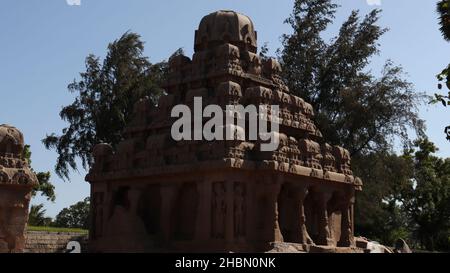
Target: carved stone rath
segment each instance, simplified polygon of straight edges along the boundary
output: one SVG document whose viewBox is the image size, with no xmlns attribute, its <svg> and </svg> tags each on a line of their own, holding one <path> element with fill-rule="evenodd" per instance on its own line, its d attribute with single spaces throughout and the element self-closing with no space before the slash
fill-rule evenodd
<svg viewBox="0 0 450 273">
<path fill-rule="evenodd" d="M 322 191 L 315 193 L 316 201 L 315 199 L 318 209 L 319 232 L 319 235 L 317 241 L 318 245 L 324 245 L 329 246 L 333 245 L 333 241 L 329 224 L 329 219 L 328 215 L 327 206 L 328 202 L 332 196 L 331 192 Z"/>
<path fill-rule="evenodd" d="M 122 248 L 132 252 L 170 251 L 192 252 L 267 251 L 272 242 L 290 242 L 308 245 L 335 245 L 354 246 L 352 209 L 355 192 L 361 190 L 362 182 L 352 174 L 349 151 L 324 143 L 320 132 L 313 122 L 314 107 L 290 91 L 282 79 L 281 65 L 276 59 L 262 60 L 257 53 L 257 34 L 250 17 L 231 11 L 218 11 L 203 17 L 195 34 L 194 54 L 192 62 L 188 56 L 176 56 L 169 61 L 169 75 L 164 87 L 166 93 L 153 108 L 150 98 L 144 98 L 135 105 L 134 118 L 125 128 L 123 141 L 116 146 L 116 151 L 110 144 L 98 144 L 93 151 L 95 162 L 86 179 L 91 184 L 92 208 L 92 220 L 89 245 L 92 252 L 112 252 Z M 176 120 L 170 116 L 173 106 L 183 104 L 192 110 L 195 97 L 202 97 L 203 107 L 216 103 L 224 111 L 229 104 L 254 105 L 257 109 L 263 105 L 277 105 L 280 110 L 279 132 L 274 132 L 280 138 L 280 146 L 274 151 L 261 151 L 262 142 L 257 140 L 241 140 L 229 141 L 215 140 L 175 141 L 171 134 L 171 127 Z M 244 135 L 250 130 L 241 124 L 250 124 L 247 114 L 240 125 L 232 125 L 236 134 Z M 14 177 L 0 168 L 0 182 Z M 209 119 L 194 121 L 204 126 Z M 0 159 L 9 162 L 9 157 Z"/>
<path fill-rule="evenodd" d="M 38 180 L 36 176 L 29 166 L 27 160 L 23 158 L 24 146 L 24 139 L 22 133 L 14 127 L 7 125 L 0 125 L 0 253 L 23 252 L 25 245 L 25 239 L 24 234 L 28 219 L 28 211 L 32 188 L 38 184 Z"/>
</svg>

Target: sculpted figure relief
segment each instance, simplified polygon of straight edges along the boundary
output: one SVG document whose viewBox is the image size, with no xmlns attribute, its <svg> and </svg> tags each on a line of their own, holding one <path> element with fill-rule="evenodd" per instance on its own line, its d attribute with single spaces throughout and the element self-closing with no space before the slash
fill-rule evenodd
<svg viewBox="0 0 450 273">
<path fill-rule="evenodd" d="M 333 155 L 333 147 L 330 145 L 325 143 L 321 146 L 322 154 L 322 162 L 323 168 L 325 171 L 336 172 L 336 166 L 335 168 L 336 161 L 334 156 Z"/>
<path fill-rule="evenodd" d="M 310 167 L 314 169 L 322 169 L 322 167 L 321 163 L 322 157 L 321 153 L 320 146 L 318 143 L 307 139 L 304 139 L 300 141 L 300 146 L 303 157 L 303 159 L 305 166 Z"/>
<path fill-rule="evenodd" d="M 215 54 L 216 62 L 215 60 L 216 66 L 216 70 L 220 71 L 221 70 L 232 70 L 236 72 L 238 72 L 242 70 L 240 62 L 240 52 L 238 47 L 230 44 L 225 44 L 221 46 L 219 46 L 216 50 L 216 56 Z"/>
</svg>

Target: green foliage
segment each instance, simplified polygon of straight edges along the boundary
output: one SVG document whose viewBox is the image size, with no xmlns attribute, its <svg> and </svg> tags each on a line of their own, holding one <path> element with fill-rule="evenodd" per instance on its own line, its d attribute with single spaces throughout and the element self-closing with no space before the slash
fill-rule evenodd
<svg viewBox="0 0 450 273">
<path fill-rule="evenodd" d="M 259 57 L 260 56 L 262 60 L 267 60 L 271 57 L 268 56 L 269 49 L 268 44 L 266 41 L 260 49 L 259 53 Z"/>
<path fill-rule="evenodd" d="M 387 245 L 392 246 L 398 238 L 407 239 L 411 237 L 411 232 L 408 228 L 409 224 L 409 220 L 400 205 L 403 199 L 402 192 L 410 186 L 413 173 L 413 163 L 409 158 L 386 152 L 378 152 L 365 155 L 360 155 L 352 159 L 352 166 L 355 172 L 362 177 L 364 177 L 364 187 L 362 192 L 358 193 L 355 210 L 355 220 L 356 232 L 360 235 L 379 241 Z"/>
<path fill-rule="evenodd" d="M 89 197 L 73 205 L 68 208 L 65 208 L 59 212 L 54 221 L 52 226 L 56 227 L 67 228 L 73 228 L 88 229 L 89 225 L 89 216 L 90 202 Z"/>
<path fill-rule="evenodd" d="M 404 238 L 418 247 L 431 251 L 439 250 L 444 251 L 450 250 L 450 158 L 442 159 L 433 155 L 438 149 L 425 138 L 414 142 L 413 148 L 406 150 L 403 156 L 376 153 L 354 158 L 354 170 L 366 177 L 364 191 L 358 195 L 355 213 L 355 219 L 359 234 L 378 240 L 391 246 L 397 238 Z"/>
<path fill-rule="evenodd" d="M 414 92 L 411 84 L 404 79 L 401 67 L 394 65 L 391 61 L 387 61 L 380 77 L 376 77 L 366 68 L 372 57 L 378 53 L 378 40 L 387 31 L 376 24 L 379 18 L 380 10 L 374 10 L 363 18 L 354 10 L 341 27 L 338 35 L 329 42 L 323 41 L 321 34 L 333 20 L 337 6 L 330 0 L 305 0 L 295 2 L 293 13 L 286 21 L 293 27 L 293 34 L 283 36 L 283 49 L 280 57 L 286 81 L 291 91 L 313 105 L 316 113 L 316 122 L 326 141 L 332 144 L 341 145 L 350 150 L 352 155 L 388 149 L 393 137 L 400 137 L 406 144 L 409 140 L 408 131 L 412 128 L 419 136 L 424 134 L 424 125 L 417 113 L 418 106 L 425 96 Z"/>
<path fill-rule="evenodd" d="M 33 188 L 31 193 L 32 193 L 33 198 L 40 191 L 41 195 L 46 197 L 48 201 L 50 201 L 54 202 L 56 199 L 55 189 L 54 185 L 50 182 L 50 178 L 51 176 L 50 172 L 35 172 L 36 175 L 38 179 L 38 185 Z M 25 145 L 23 153 L 24 158 L 29 161 L 30 167 L 31 165 L 31 154 L 32 156 L 31 150 L 29 145 Z M 32 171 L 34 172 L 33 168 Z"/>
<path fill-rule="evenodd" d="M 293 27 L 293 34 L 283 35 L 283 49 L 279 51 L 284 77 L 291 91 L 313 105 L 316 114 L 315 121 L 326 142 L 346 147 L 351 153 L 354 173 L 362 178 L 364 185 L 363 191 L 358 195 L 355 211 L 355 232 L 391 246 L 400 237 L 407 239 L 414 236 L 411 227 L 411 219 L 402 206 L 405 189 L 411 188 L 414 172 L 414 164 L 411 158 L 395 155 L 392 151 L 393 140 L 397 138 L 407 147 L 412 147 L 412 141 L 416 136 L 423 137 L 425 128 L 424 121 L 418 117 L 418 108 L 427 98 L 424 94 L 415 92 L 411 83 L 405 80 L 404 73 L 401 67 L 388 60 L 379 76 L 373 74 L 367 67 L 373 57 L 379 53 L 379 39 L 388 30 L 377 25 L 380 14 L 380 10 L 374 10 L 362 17 L 358 11 L 353 11 L 342 25 L 337 35 L 328 42 L 323 39 L 322 34 L 333 21 L 337 6 L 330 0 L 297 0 L 294 5 L 293 14 L 285 21 Z M 413 138 L 411 132 L 416 133 Z"/>
<path fill-rule="evenodd" d="M 437 3 L 437 10 L 440 16 L 440 24 L 441 28 L 440 29 L 444 37 L 448 41 L 450 41 L 450 0 L 443 0 Z M 450 63 L 441 73 L 437 75 L 438 82 L 438 89 L 442 90 L 444 84 L 449 90 L 450 90 Z M 447 96 L 439 94 L 435 94 L 435 98 L 430 103 L 442 103 L 446 107 L 450 102 L 450 91 L 449 91 Z M 446 135 L 448 140 L 450 141 L 450 126 L 447 126 L 444 131 Z"/>
<path fill-rule="evenodd" d="M 450 241 L 448 240 L 450 236 L 450 158 L 444 159 L 439 158 L 433 155 L 438 149 L 427 139 L 422 139 L 415 142 L 416 151 L 411 150 L 407 153 L 408 157 L 413 155 L 414 169 L 414 176 L 413 182 L 405 192 L 404 207 L 411 220 L 417 225 L 416 232 L 421 245 L 428 250 L 450 250 Z"/>
<path fill-rule="evenodd" d="M 42 208 L 45 206 L 42 204 L 38 204 L 40 205 L 32 205 L 30 208 L 28 223 L 28 225 L 35 226 L 46 226 L 50 225 L 52 220 L 50 217 L 45 217 L 46 210 Z"/>
<path fill-rule="evenodd" d="M 440 16 L 440 22 L 439 20 L 440 28 L 440 29 L 443 35 L 446 40 L 450 41 L 450 0 L 442 0 L 438 2 L 437 6 L 437 10 Z"/>
<path fill-rule="evenodd" d="M 102 64 L 97 56 L 89 55 L 86 59 L 86 71 L 80 74 L 81 80 L 72 82 L 68 87 L 70 92 L 76 94 L 74 102 L 61 110 L 60 115 L 63 120 L 69 123 L 68 127 L 62 130 L 62 135 L 50 134 L 43 141 L 47 149 L 55 149 L 58 154 L 55 170 L 58 175 L 64 179 L 69 179 L 69 170 L 77 170 L 76 158 L 81 159 L 82 166 L 86 169 L 92 164 L 93 160 L 91 153 L 93 146 L 99 143 L 108 143 L 114 146 L 121 140 L 124 127 L 130 120 L 132 116 L 134 104 L 144 97 L 149 97 L 155 106 L 158 98 L 163 91 L 159 86 L 165 79 L 167 71 L 167 63 L 151 64 L 147 57 L 143 56 L 144 45 L 138 34 L 127 32 L 119 39 L 108 45 L 108 52 Z"/>
</svg>

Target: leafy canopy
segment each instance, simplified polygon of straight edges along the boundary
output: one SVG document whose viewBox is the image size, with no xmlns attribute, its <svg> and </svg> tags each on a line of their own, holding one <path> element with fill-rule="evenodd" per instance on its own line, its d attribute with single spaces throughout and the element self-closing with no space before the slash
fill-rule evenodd
<svg viewBox="0 0 450 273">
<path fill-rule="evenodd" d="M 416 149 L 405 154 L 412 159 L 414 166 L 414 174 L 412 182 L 405 193 L 404 203 L 404 207 L 408 215 L 416 227 L 415 230 L 421 245 L 428 250 L 450 250 L 450 158 L 444 159 L 437 157 L 434 155 L 438 150 L 434 144 L 427 139 L 422 139 L 415 142 Z"/>
<path fill-rule="evenodd" d="M 89 229 L 89 215 L 90 201 L 89 196 L 82 201 L 78 202 L 71 206 L 60 211 L 53 222 L 52 226 L 56 227 L 69 228 L 76 228 Z"/>
<path fill-rule="evenodd" d="M 450 41 L 450 1 L 448 0 L 442 0 L 438 2 L 437 6 L 437 10 L 440 16 L 439 20 L 440 28 L 441 31 L 444 37 L 447 41 Z"/>
<path fill-rule="evenodd" d="M 33 197 L 37 195 L 38 191 L 39 193 L 40 191 L 41 195 L 46 197 L 48 201 L 50 201 L 54 202 L 56 199 L 55 186 L 50 182 L 50 178 L 51 176 L 50 172 L 35 172 L 32 167 L 31 169 L 36 175 L 38 179 L 38 185 L 33 188 L 31 193 Z M 31 150 L 29 145 L 25 145 L 23 153 L 24 158 L 28 161 L 29 165 L 31 166 L 31 154 L 32 156 Z"/>
<path fill-rule="evenodd" d="M 440 16 L 439 24 L 441 25 L 440 29 L 445 40 L 450 41 L 450 0 L 443 0 L 437 3 L 437 10 Z M 439 90 L 442 90 L 444 85 L 450 90 L 450 64 L 441 72 L 436 76 L 439 82 L 438 87 Z M 450 102 L 450 92 L 449 90 L 447 95 L 435 94 L 435 98 L 430 103 L 436 103 L 440 102 L 446 107 Z M 446 135 L 448 140 L 450 141 L 450 126 L 447 126 L 444 131 Z"/>
<path fill-rule="evenodd" d="M 142 98 L 148 96 L 155 105 L 159 96 L 163 91 L 159 86 L 164 79 L 167 69 L 167 63 L 150 64 L 148 58 L 143 55 L 144 45 L 138 34 L 127 32 L 119 39 L 108 45 L 108 52 L 102 63 L 98 57 L 90 54 L 86 59 L 86 71 L 80 74 L 81 80 L 72 82 L 68 87 L 70 92 L 76 94 L 74 102 L 61 110 L 60 117 L 69 124 L 60 135 L 53 134 L 47 135 L 43 142 L 47 149 L 55 149 L 58 154 L 55 170 L 58 175 L 64 179 L 69 179 L 69 170 L 77 170 L 77 159 L 81 159 L 82 166 L 86 169 L 92 164 L 93 159 L 91 154 L 93 146 L 99 143 L 108 143 L 114 146 L 122 139 L 122 131 L 131 118 L 134 104 Z"/>
<path fill-rule="evenodd" d="M 356 156 L 352 160 L 352 167 L 353 171 L 363 178 L 364 185 L 363 191 L 359 193 L 356 200 L 355 213 L 355 230 L 357 234 L 380 242 L 384 244 L 392 246 L 398 238 L 407 239 L 411 237 L 412 231 L 409 227 L 409 219 L 402 208 L 399 204 L 403 199 L 403 194 L 410 185 L 413 177 L 413 163 L 407 158 L 387 152 L 376 152 L 365 155 Z"/>
<path fill-rule="evenodd" d="M 392 61 L 387 61 L 379 77 L 375 76 L 367 67 L 371 60 L 378 52 L 378 40 L 388 30 L 377 25 L 380 11 L 375 9 L 361 19 L 358 11 L 353 11 L 341 27 L 337 36 L 330 41 L 325 41 L 321 35 L 333 21 L 337 6 L 330 0 L 304 0 L 295 2 L 293 12 L 286 22 L 292 26 L 294 33 L 283 35 L 283 49 L 279 51 L 285 79 L 292 92 L 312 104 L 316 111 L 316 123 L 324 136 L 324 140 L 332 144 L 341 145 L 350 150 L 352 155 L 390 148 L 392 138 L 399 137 L 406 143 L 409 139 L 409 129 L 413 129 L 418 135 L 423 135 L 424 123 L 417 115 L 418 106 L 425 96 L 414 92 L 411 83 L 404 79 L 402 68 L 394 65 Z"/>
<path fill-rule="evenodd" d="M 43 204 L 38 204 L 40 205 L 32 205 L 30 208 L 28 223 L 29 226 L 48 226 L 51 224 L 52 220 L 50 217 L 46 217 L 45 215 L 46 211 Z"/>
<path fill-rule="evenodd" d="M 426 100 L 425 95 L 415 92 L 411 83 L 406 80 L 402 68 L 387 60 L 380 74 L 374 74 L 369 68 L 370 61 L 379 53 L 379 40 L 388 30 L 378 25 L 381 10 L 374 10 L 362 17 L 358 11 L 353 11 L 340 27 L 339 31 L 334 38 L 328 41 L 323 38 L 323 34 L 333 22 L 338 7 L 332 0 L 296 0 L 294 4 L 293 12 L 286 21 L 293 29 L 292 33 L 282 36 L 283 48 L 278 51 L 285 80 L 291 91 L 313 105 L 316 114 L 315 121 L 324 136 L 324 141 L 347 148 L 352 154 L 352 166 L 355 174 L 363 179 L 364 185 L 363 192 L 358 195 L 355 211 L 355 232 L 391 245 L 400 237 L 406 238 L 413 232 L 409 227 L 410 219 L 398 204 L 403 198 L 402 192 L 409 187 L 413 174 L 413 162 L 392 152 L 393 140 L 399 138 L 406 147 L 412 147 L 412 135 L 424 136 L 425 124 L 418 114 L 418 106 Z"/>
</svg>

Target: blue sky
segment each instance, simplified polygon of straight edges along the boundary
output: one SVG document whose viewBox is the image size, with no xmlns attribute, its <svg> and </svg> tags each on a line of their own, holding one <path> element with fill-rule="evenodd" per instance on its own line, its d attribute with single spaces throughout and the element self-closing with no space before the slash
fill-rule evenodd
<svg viewBox="0 0 450 273">
<path fill-rule="evenodd" d="M 154 63 L 165 59 L 178 48 L 183 47 L 187 55 L 193 54 L 194 32 L 202 16 L 219 9 L 232 9 L 251 16 L 258 32 L 259 46 L 267 41 L 272 53 L 280 47 L 280 34 L 290 32 L 290 27 L 282 23 L 292 10 L 293 0 L 173 0 L 159 1 L 137 0 L 81 0 L 81 5 L 69 6 L 65 0 L 1 0 L 0 17 L 0 122 L 14 125 L 24 133 L 27 143 L 31 145 L 34 170 L 53 170 L 57 153 L 45 149 L 40 140 L 48 133 L 59 132 L 66 126 L 59 118 L 61 107 L 70 103 L 74 98 L 65 88 L 84 68 L 84 58 L 91 53 L 104 57 L 108 43 L 116 39 L 129 30 L 139 33 L 147 44 L 145 53 Z M 344 19 L 349 15 L 352 9 L 359 9 L 363 15 L 375 7 L 383 9 L 381 24 L 391 30 L 380 40 L 381 52 L 371 63 L 370 69 L 378 73 L 386 59 L 391 59 L 397 64 L 401 64 L 408 73 L 408 78 L 415 86 L 415 90 L 434 94 L 436 85 L 435 75 L 449 62 L 450 44 L 443 40 L 438 30 L 435 0 L 381 0 L 381 6 L 369 6 L 366 0 L 336 0 L 341 5 L 334 25 L 325 33 L 325 37 L 333 37 Z M 85 171 L 81 170 L 71 174 L 71 182 L 64 182 L 53 174 L 52 182 L 56 185 L 57 199 L 56 203 L 45 202 L 43 198 L 34 198 L 33 203 L 45 203 L 49 216 L 55 216 L 57 212 L 89 195 L 89 184 L 84 181 Z M 444 140 L 443 129 L 449 121 L 449 111 L 441 107 L 426 105 L 420 109 L 421 117 L 426 120 L 430 139 L 440 147 L 439 156 L 450 157 L 450 144 Z"/>
</svg>

